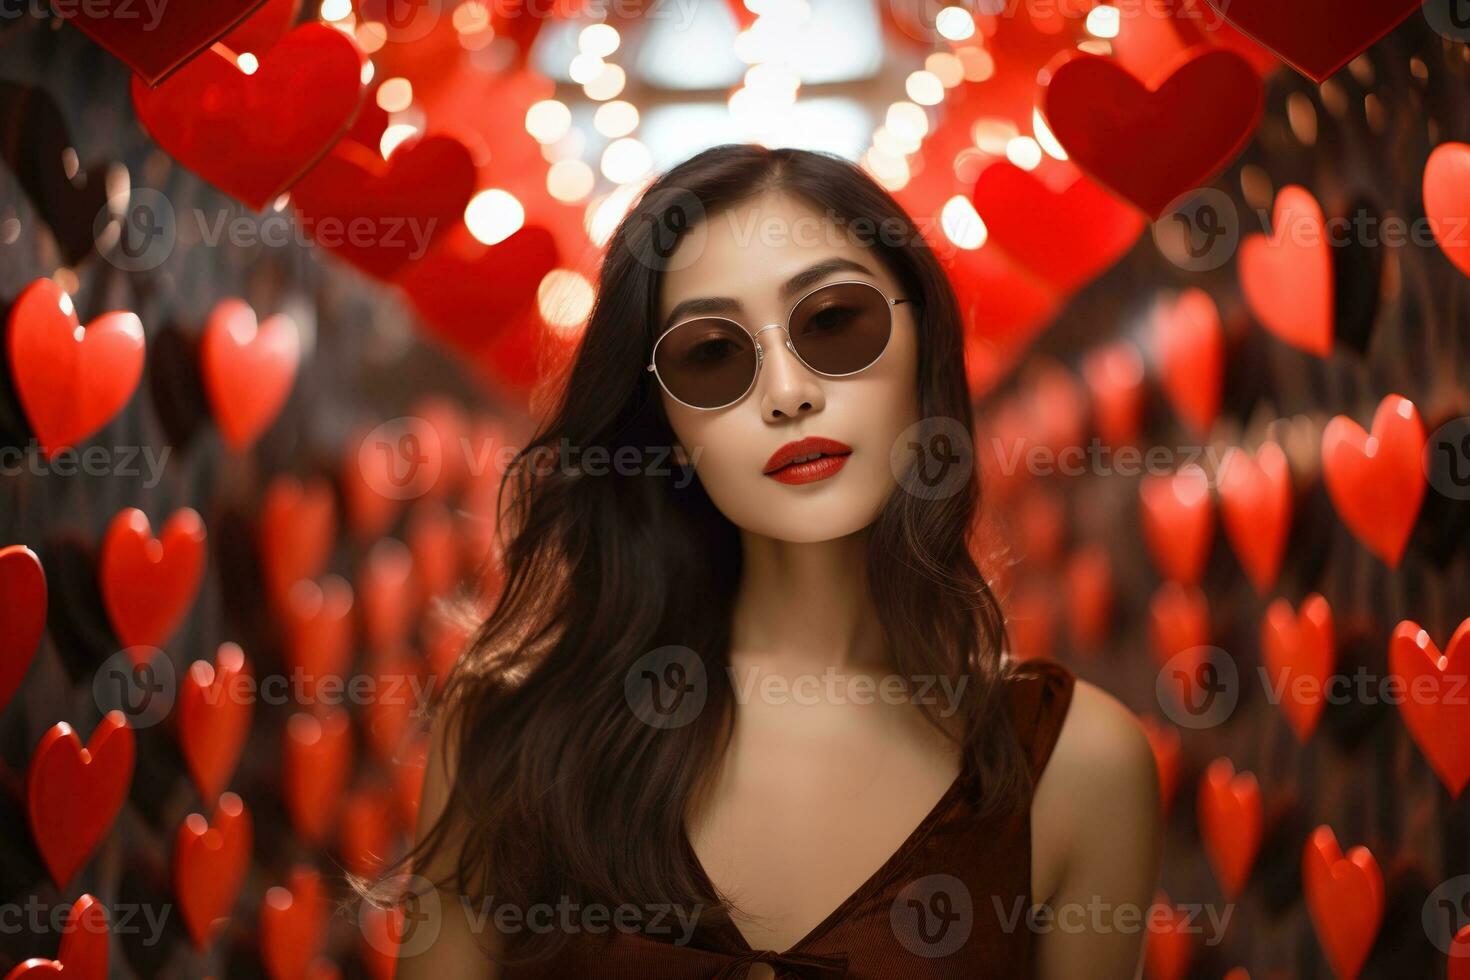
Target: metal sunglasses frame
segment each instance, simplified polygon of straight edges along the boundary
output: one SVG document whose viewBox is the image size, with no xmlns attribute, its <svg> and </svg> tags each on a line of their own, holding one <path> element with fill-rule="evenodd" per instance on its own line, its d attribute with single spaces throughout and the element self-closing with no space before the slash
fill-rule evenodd
<svg viewBox="0 0 1470 980">
<path fill-rule="evenodd" d="M 659 384 L 668 395 L 680 404 L 696 410 L 715 411 L 730 407 L 742 401 L 756 385 L 764 359 L 764 351 L 759 335 L 769 329 L 782 329 L 786 335 L 784 345 L 808 371 L 823 377 L 834 378 L 848 377 L 867 370 L 878 362 L 891 344 L 893 321 L 892 307 L 911 301 L 905 297 L 890 297 L 882 287 L 865 280 L 847 279 L 824 283 L 809 290 L 794 301 L 782 322 L 766 324 L 750 334 L 756 351 L 757 362 L 749 384 L 736 398 L 722 405 L 708 407 L 693 405 L 678 398 L 663 380 L 656 367 L 656 357 L 659 344 L 674 331 L 688 323 L 701 320 L 724 320 L 746 331 L 745 325 L 731 317 L 714 315 L 700 315 L 689 317 L 672 325 L 657 337 L 645 370 L 653 373 Z M 883 348 L 869 363 L 854 371 L 837 374 L 832 374 L 818 370 L 807 362 L 794 347 L 789 333 L 790 323 L 796 309 L 810 296 L 824 289 L 845 284 L 858 284 L 875 290 L 886 302 L 889 314 L 889 331 Z"/>
</svg>

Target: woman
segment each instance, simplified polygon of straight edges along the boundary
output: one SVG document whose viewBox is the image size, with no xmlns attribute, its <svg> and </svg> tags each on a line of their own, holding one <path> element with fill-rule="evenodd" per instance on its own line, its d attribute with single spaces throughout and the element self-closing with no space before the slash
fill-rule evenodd
<svg viewBox="0 0 1470 980">
<path fill-rule="evenodd" d="M 437 698 L 417 844 L 400 865 L 410 872 L 398 980 L 503 977 L 1135 977 L 1162 837 L 1156 771 L 1143 731 L 1123 705 L 1051 662 L 1016 663 L 1003 654 L 1004 620 L 970 550 L 978 502 L 958 303 L 939 263 L 897 203 L 853 164 L 821 153 L 726 144 L 699 154 L 651 184 L 609 242 L 595 306 L 557 408 L 503 482 L 504 580 L 496 605 Z"/>
</svg>

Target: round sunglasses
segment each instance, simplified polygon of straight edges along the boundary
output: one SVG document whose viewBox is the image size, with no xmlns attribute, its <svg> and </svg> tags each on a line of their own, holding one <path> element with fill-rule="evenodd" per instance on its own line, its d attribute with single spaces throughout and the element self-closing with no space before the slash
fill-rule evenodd
<svg viewBox="0 0 1470 980">
<path fill-rule="evenodd" d="M 808 370 L 826 377 L 852 376 L 874 365 L 885 351 L 892 335 L 893 307 L 910 300 L 890 297 L 876 284 L 858 280 L 844 280 L 816 287 L 795 301 L 784 323 L 770 323 L 753 332 L 734 319 L 721 316 L 697 316 L 672 325 L 657 338 L 646 370 L 653 373 L 670 397 L 688 407 L 704 410 L 722 409 L 739 402 L 754 386 L 765 355 L 758 336 L 769 329 L 784 329 L 786 346 Z"/>
</svg>

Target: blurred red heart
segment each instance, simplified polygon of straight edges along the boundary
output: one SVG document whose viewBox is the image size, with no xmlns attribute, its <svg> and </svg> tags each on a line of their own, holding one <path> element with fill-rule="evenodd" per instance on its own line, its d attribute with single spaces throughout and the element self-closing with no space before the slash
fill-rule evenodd
<svg viewBox="0 0 1470 980">
<path fill-rule="evenodd" d="M 249 52 L 259 56 L 275 45 L 295 25 L 302 0 L 267 0 L 256 11 L 218 41 L 236 54 Z"/>
<path fill-rule="evenodd" d="M 1106 549 L 1099 545 L 1091 544 L 1081 547 L 1071 555 L 1066 565 L 1065 576 L 1068 611 L 1068 620 L 1074 644 L 1085 651 L 1094 649 L 1102 644 L 1110 624 L 1114 595 L 1114 590 L 1111 560 Z"/>
<path fill-rule="evenodd" d="M 1268 0 L 1207 0 L 1219 14 L 1246 34 L 1274 52 L 1295 69 L 1319 83 L 1327 79 L 1386 35 L 1420 8 L 1422 0 L 1295 0 L 1290 5 Z"/>
<path fill-rule="evenodd" d="M 293 30 L 264 54 L 240 66 L 218 47 L 203 53 L 154 90 L 134 77 L 131 94 L 137 117 L 147 132 L 169 155 L 214 186 L 259 212 L 290 187 L 327 153 L 353 122 L 362 98 L 363 53 L 345 32 L 313 21 Z"/>
<path fill-rule="evenodd" d="M 336 503 L 331 486 L 323 479 L 315 478 L 304 483 L 293 476 L 282 475 L 273 479 L 266 489 L 261 506 L 257 540 L 263 578 L 272 602 L 283 603 L 289 590 L 298 580 L 318 577 L 329 559 L 335 538 Z"/>
<path fill-rule="evenodd" d="M 234 773 L 249 733 L 253 704 L 248 685 L 253 676 L 242 649 L 235 643 L 223 643 L 218 648 L 214 661 L 196 660 L 188 668 L 180 685 L 177 720 L 180 749 L 199 795 L 208 806 L 213 804 Z"/>
<path fill-rule="evenodd" d="M 1470 276 L 1470 143 L 1445 143 L 1436 148 L 1426 164 L 1423 186 L 1425 211 L 1436 239 L 1447 256 L 1465 275 Z"/>
<path fill-rule="evenodd" d="M 131 16 L 124 16 L 122 7 L 67 3 L 63 0 L 52 0 L 58 16 L 71 23 L 130 69 L 148 85 L 154 85 L 203 51 L 261 6 L 264 0 L 218 0 L 205 4 L 168 4 L 157 8 L 135 9 Z"/>
<path fill-rule="evenodd" d="M 1324 481 L 1334 506 L 1346 527 L 1374 554 L 1391 567 L 1397 567 L 1414 528 L 1425 492 L 1423 457 L 1427 439 L 1418 410 L 1410 400 L 1393 393 L 1382 400 L 1374 414 L 1371 436 L 1349 417 L 1336 415 L 1323 430 L 1321 450 Z"/>
<path fill-rule="evenodd" d="M 407 265 L 423 258 L 433 244 L 463 221 L 465 209 L 475 191 L 477 171 L 475 158 L 462 140 L 445 133 L 435 133 L 400 143 L 385 161 L 378 149 L 343 140 L 291 189 L 291 198 L 303 227 L 316 243 L 374 278 L 390 280 Z"/>
<path fill-rule="evenodd" d="M 1154 755 L 1159 777 L 1161 804 L 1165 813 L 1169 811 L 1178 785 L 1182 762 L 1182 741 L 1177 727 L 1159 721 L 1151 715 L 1142 715 L 1139 719 Z"/>
<path fill-rule="evenodd" d="M 64 722 L 55 723 L 43 736 L 30 762 L 27 777 L 27 809 L 33 836 L 47 869 L 58 888 L 66 889 L 76 872 L 88 861 L 111 827 L 128 794 L 133 774 L 135 752 L 133 731 L 121 711 L 112 710 L 99 721 L 84 749 L 73 727 Z"/>
<path fill-rule="evenodd" d="M 1042 96 L 1046 122 L 1073 161 L 1099 181 L 1156 220 L 1178 196 L 1204 186 L 1234 160 L 1252 138 L 1264 107 L 1261 80 L 1247 60 L 1227 49 L 1196 46 L 1163 66 L 1155 76 L 1141 81 L 1107 57 L 1068 50 L 1047 66 L 1042 78 L 1049 78 Z"/>
<path fill-rule="evenodd" d="M 458 530 L 452 512 L 443 504 L 436 501 L 421 501 L 410 511 L 406 535 L 411 553 L 419 607 L 424 608 L 433 599 L 450 595 L 458 583 L 459 575 Z"/>
<path fill-rule="evenodd" d="M 148 516 L 134 507 L 120 511 L 110 523 L 101 546 L 100 571 L 103 599 L 118 638 L 123 647 L 163 647 L 192 606 L 204 576 L 206 531 L 198 513 L 190 508 L 181 508 L 167 520 L 158 538 L 153 538 Z"/>
<path fill-rule="evenodd" d="M 1459 929 L 1452 941 L 1448 956 L 1447 980 L 1470 980 L 1470 923 Z"/>
<path fill-rule="evenodd" d="M 1281 62 L 1271 51 L 1241 32 L 1206 4 L 1206 0 L 1174 0 L 1174 10 L 1171 15 L 1171 22 L 1182 37 L 1197 43 L 1201 41 L 1230 49 L 1244 57 L 1264 79 L 1281 67 Z"/>
<path fill-rule="evenodd" d="M 1028 578 L 1010 591 L 1007 604 L 1007 628 L 1013 654 L 1018 660 L 1049 659 L 1053 656 L 1057 620 L 1059 616 L 1054 592 L 1038 578 Z"/>
<path fill-rule="evenodd" d="M 1333 264 L 1325 217 L 1312 192 L 1295 185 L 1283 188 L 1276 198 L 1271 236 L 1259 233 L 1248 236 L 1241 245 L 1238 269 L 1243 291 L 1256 318 L 1282 341 L 1322 358 L 1329 356 L 1333 346 L 1335 309 Z"/>
<path fill-rule="evenodd" d="M 1145 975 L 1152 980 L 1185 980 L 1194 954 L 1195 935 L 1199 927 L 1194 921 L 1194 915 L 1186 910 L 1174 906 L 1165 892 L 1157 892 L 1154 903 L 1149 909 L 1145 945 Z"/>
<path fill-rule="evenodd" d="M 299 682 L 301 695 L 308 703 L 315 703 L 319 684 L 338 685 L 351 666 L 353 651 L 352 611 L 355 595 L 350 584 L 340 576 L 329 574 L 319 582 L 309 579 L 299 580 L 288 590 L 282 612 L 285 637 L 284 652 L 288 668 Z"/>
<path fill-rule="evenodd" d="M 1170 581 L 1162 584 L 1155 592 L 1150 602 L 1150 637 L 1155 658 L 1162 665 L 1167 665 L 1182 653 L 1209 644 L 1211 638 L 1208 600 L 1204 593 L 1195 587 Z"/>
<path fill-rule="evenodd" d="M 309 976 L 312 963 L 325 938 L 327 903 L 318 872 L 303 864 L 292 867 L 286 885 L 275 885 L 267 890 L 261 905 L 259 920 L 260 955 L 273 980 L 304 980 Z"/>
<path fill-rule="evenodd" d="M 487 469 L 492 446 L 482 446 L 472 442 L 467 431 L 469 423 L 459 403 L 454 399 L 442 394 L 428 394 L 414 402 L 407 415 L 424 421 L 435 433 L 442 450 L 442 466 L 438 477 L 424 493 L 424 497 L 430 500 L 447 498 L 460 488 L 473 470 Z"/>
<path fill-rule="evenodd" d="M 1162 387 L 1176 413 L 1200 435 L 1208 435 L 1219 414 L 1225 362 L 1224 338 L 1218 307 L 1210 295 L 1200 288 L 1190 288 L 1171 301 L 1163 299 L 1156 305 L 1152 322 L 1154 347 L 1159 361 Z"/>
<path fill-rule="evenodd" d="M 35 552 L 23 545 L 11 545 L 0 549 L 0 712 L 4 709 L 26 676 L 44 633 L 47 607 L 47 589 L 44 570 Z"/>
<path fill-rule="evenodd" d="M 392 800 L 382 787 L 358 788 L 349 794 L 344 802 L 337 835 L 337 850 L 348 872 L 371 877 L 380 871 L 393 843 L 395 828 Z"/>
<path fill-rule="evenodd" d="M 1315 730 L 1329 694 L 1328 684 L 1336 668 L 1337 656 L 1334 622 L 1330 606 L 1323 596 L 1315 593 L 1305 598 L 1296 611 L 1285 598 L 1277 598 L 1268 608 L 1262 622 L 1261 645 L 1263 665 L 1268 674 L 1265 682 L 1273 700 L 1279 695 L 1281 708 L 1298 741 L 1305 743 Z"/>
<path fill-rule="evenodd" d="M 43 980 L 60 977 L 66 980 L 104 980 L 108 977 L 109 945 L 109 927 L 107 910 L 92 894 L 82 894 L 68 909 L 61 929 L 62 937 L 56 959 L 32 958 L 23 961 L 6 974 L 5 980 Z"/>
<path fill-rule="evenodd" d="M 205 326 L 200 349 L 204 385 L 224 441 L 234 452 L 246 449 L 270 426 L 284 405 L 292 389 L 300 361 L 300 336 L 296 322 L 286 314 L 277 314 L 258 324 L 254 309 L 238 298 L 224 298 L 214 307 Z"/>
<path fill-rule="evenodd" d="M 401 828 L 407 833 L 412 833 L 416 825 L 420 798 L 427 764 L 428 740 L 426 736 L 420 735 L 391 762 L 391 773 L 395 787 L 394 797 L 395 807 Z"/>
<path fill-rule="evenodd" d="M 327 706 L 318 716 L 307 712 L 296 712 L 287 721 L 282 772 L 282 793 L 293 828 L 302 839 L 314 846 L 323 846 L 334 823 L 352 766 L 353 751 L 350 721 L 345 709 Z"/>
<path fill-rule="evenodd" d="M 1224 529 L 1241 564 L 1259 594 L 1266 595 L 1277 580 L 1292 518 L 1292 488 L 1290 471 L 1284 450 L 1275 442 L 1264 442 L 1254 455 L 1239 446 L 1227 450 L 1219 472 L 1220 505 Z"/>
<path fill-rule="evenodd" d="M 1132 444 L 1138 434 L 1145 404 L 1144 363 L 1138 349 L 1130 340 L 1120 340 L 1090 353 L 1082 362 L 1081 373 L 1091 394 L 1093 424 L 1102 442 L 1114 448 Z"/>
<path fill-rule="evenodd" d="M 376 653 L 396 650 L 406 642 L 415 608 L 416 591 L 412 553 L 402 542 L 392 538 L 381 538 L 372 546 L 359 572 L 357 593 L 362 614 L 364 642 L 369 651 Z"/>
<path fill-rule="evenodd" d="M 70 296 L 52 279 L 35 279 L 16 299 L 9 316 L 8 349 L 10 368 L 20 402 L 46 456 L 89 437 L 109 422 L 128 402 L 141 379 L 144 363 L 145 340 L 141 320 L 131 312 L 112 312 L 96 317 L 83 331 Z"/>
<path fill-rule="evenodd" d="M 1184 584 L 1196 584 L 1202 578 L 1214 533 L 1214 505 L 1207 476 L 1197 464 L 1189 463 L 1172 475 L 1146 475 L 1140 483 L 1141 517 L 1145 541 L 1157 567 L 1164 576 Z"/>
<path fill-rule="evenodd" d="M 1385 909 L 1385 888 L 1379 865 L 1367 847 L 1355 847 L 1344 857 L 1332 829 L 1324 824 L 1313 832 L 1304 849 L 1302 866 L 1303 888 L 1310 917 L 1328 962 L 1340 980 L 1354 980 L 1374 945 Z"/>
<path fill-rule="evenodd" d="M 1232 901 L 1244 891 L 1265 831 L 1260 787 L 1253 773 L 1245 772 L 1237 774 L 1231 761 L 1221 756 L 1207 767 L 1199 787 L 1198 812 L 1201 839 L 1211 866 L 1225 896 Z"/>
<path fill-rule="evenodd" d="M 1031 271 L 1067 294 L 1091 282 L 1129 251 L 1145 227 L 1138 213 L 1082 175 L 1075 175 L 1064 188 L 1054 189 L 1032 173 L 1002 159 L 987 166 L 980 174 L 971 196 L 975 207 L 989 231 L 989 239 Z"/>
<path fill-rule="evenodd" d="M 373 755 L 389 765 L 403 747 L 414 712 L 423 708 L 428 692 L 421 658 L 408 653 L 405 648 L 373 656 L 370 670 L 371 696 L 363 702 L 360 718 L 364 739 Z"/>
<path fill-rule="evenodd" d="M 1442 654 L 1429 633 L 1416 623 L 1406 620 L 1399 623 L 1390 639 L 1389 668 L 1406 694 L 1399 703 L 1405 726 L 1452 797 L 1458 798 L 1470 778 L 1470 712 L 1466 706 L 1464 692 L 1470 689 L 1470 617 L 1458 626 Z"/>
<path fill-rule="evenodd" d="M 174 848 L 174 888 L 185 924 L 196 947 L 207 949 L 217 929 L 229 919 L 249 867 L 253 835 L 251 818 L 239 796 L 233 793 L 224 793 L 209 820 L 201 813 L 190 813 L 179 827 Z"/>
</svg>

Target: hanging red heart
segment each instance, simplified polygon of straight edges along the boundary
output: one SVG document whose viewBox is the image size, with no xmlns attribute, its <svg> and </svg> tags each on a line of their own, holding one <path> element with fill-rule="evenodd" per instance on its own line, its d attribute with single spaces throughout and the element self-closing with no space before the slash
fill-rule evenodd
<svg viewBox="0 0 1470 980">
<path fill-rule="evenodd" d="M 242 649 L 234 642 L 219 645 L 214 662 L 195 660 L 188 668 L 180 685 L 177 719 L 180 748 L 198 793 L 207 805 L 213 804 L 234 773 L 249 733 L 254 702 L 247 689 L 253 675 Z"/>
<path fill-rule="evenodd" d="M 1324 481 L 1335 508 L 1346 526 L 1374 554 L 1391 567 L 1397 567 L 1414 528 L 1425 492 L 1424 453 L 1427 439 L 1418 410 L 1410 400 L 1393 393 L 1381 401 L 1374 415 L 1371 436 L 1349 417 L 1336 415 L 1323 430 L 1321 451 Z"/>
<path fill-rule="evenodd" d="M 287 665 L 294 677 L 299 678 L 301 696 L 308 702 L 315 702 L 319 683 L 339 684 L 351 665 L 353 650 L 352 610 L 354 603 L 354 589 L 338 575 L 327 575 L 319 582 L 308 579 L 299 580 L 288 591 L 282 613 L 285 636 L 284 652 Z"/>
<path fill-rule="evenodd" d="M 88 861 L 112 825 L 127 796 L 132 779 L 135 752 L 133 731 L 121 711 L 109 711 L 98 723 L 85 748 L 69 723 L 57 722 L 43 736 L 29 764 L 27 776 L 27 807 L 32 833 L 48 871 L 58 888 L 66 889 L 76 872 Z"/>
<path fill-rule="evenodd" d="M 170 517 L 158 538 L 153 538 L 148 517 L 137 508 L 127 508 L 119 512 L 110 523 L 101 546 L 100 575 L 104 603 L 119 640 L 124 647 L 163 647 L 192 606 L 202 581 L 205 565 L 205 529 L 199 514 L 190 508 L 181 508 Z"/>
<path fill-rule="evenodd" d="M 335 819 L 352 765 L 352 741 L 349 718 L 343 708 L 327 707 L 318 716 L 305 712 L 296 712 L 287 721 L 281 782 L 285 805 L 294 829 L 309 845 L 323 846 Z"/>
<path fill-rule="evenodd" d="M 1236 554 L 1258 593 L 1266 595 L 1278 578 L 1292 517 L 1292 490 L 1290 470 L 1284 450 L 1275 442 L 1265 442 L 1254 455 L 1242 448 L 1233 447 L 1227 451 L 1219 472 L 1219 490 L 1223 526 Z"/>
<path fill-rule="evenodd" d="M 300 332 L 293 318 L 279 313 L 258 324 L 254 310 L 240 298 L 225 298 L 214 307 L 205 326 L 200 347 L 204 385 L 226 446 L 237 452 L 248 448 L 273 423 L 289 396 L 300 363 Z"/>
<path fill-rule="evenodd" d="M 1177 727 L 1159 721 L 1151 715 L 1140 716 L 1140 721 L 1154 755 L 1160 783 L 1160 799 L 1165 815 L 1171 809 L 1172 801 L 1177 790 L 1182 763 L 1182 741 Z"/>
<path fill-rule="evenodd" d="M 1254 774 L 1247 772 L 1237 774 L 1231 760 L 1221 757 L 1213 761 L 1206 769 L 1199 788 L 1198 811 L 1201 839 L 1212 868 L 1225 896 L 1232 901 L 1239 897 L 1246 885 L 1263 837 L 1264 825 L 1261 790 Z"/>
<path fill-rule="evenodd" d="M 1161 665 L 1168 665 L 1183 653 L 1208 645 L 1211 639 L 1208 598 L 1197 588 L 1170 581 L 1162 584 L 1155 592 L 1150 602 L 1150 640 L 1156 661 Z"/>
<path fill-rule="evenodd" d="M 992 163 L 981 172 L 972 193 L 973 204 L 989 232 L 989 239 L 1023 266 L 1068 294 L 1094 280 L 1127 253 L 1142 233 L 1144 224 L 1138 213 L 1082 175 L 1074 175 L 1066 187 L 1054 189 L 1032 173 L 1003 160 Z"/>
<path fill-rule="evenodd" d="M 1445 254 L 1465 275 L 1470 276 L 1470 143 L 1446 143 L 1436 148 L 1427 161 L 1423 183 L 1424 205 L 1431 229 Z"/>
<path fill-rule="evenodd" d="M 108 976 L 109 923 L 106 909 L 92 894 L 83 894 L 69 907 L 63 924 L 59 951 L 56 959 L 32 958 L 25 960 L 6 974 L 5 980 L 105 980 Z"/>
<path fill-rule="evenodd" d="M 1323 210 L 1309 190 L 1295 185 L 1283 188 L 1276 198 L 1271 235 L 1252 234 L 1240 245 L 1239 272 L 1243 292 L 1256 318 L 1283 342 L 1322 358 L 1329 356 L 1333 347 L 1335 308 L 1333 262 Z"/>
<path fill-rule="evenodd" d="M 1470 691 L 1470 617 L 1459 625 L 1442 654 L 1428 633 L 1416 623 L 1406 620 L 1398 624 L 1391 638 L 1388 667 L 1404 693 L 1399 705 L 1405 725 L 1437 775 L 1453 797 L 1457 798 L 1470 780 L 1470 711 L 1466 707 L 1464 691 Z"/>
<path fill-rule="evenodd" d="M 169 155 L 213 185 L 259 212 L 296 182 L 329 151 L 354 120 L 362 98 L 363 53 L 346 33 L 315 21 L 296 28 L 262 56 L 236 63 L 222 47 L 206 51 L 154 90 L 134 77 L 131 94 L 137 117 L 147 132 Z"/>
<path fill-rule="evenodd" d="M 207 950 L 217 930 L 230 917 L 249 867 L 253 837 L 252 821 L 240 797 L 233 793 L 224 793 L 209 820 L 201 813 L 190 813 L 180 826 L 175 839 L 173 862 L 174 889 L 185 924 L 196 947 Z"/>
<path fill-rule="evenodd" d="M 1114 587 L 1111 560 L 1106 549 L 1096 544 L 1089 544 L 1075 551 L 1067 562 L 1065 575 L 1069 625 L 1074 643 L 1085 651 L 1093 650 L 1102 643 L 1109 627 L 1114 599 Z"/>
<path fill-rule="evenodd" d="M 1274 52 L 1299 72 L 1320 83 L 1326 80 L 1381 39 L 1420 8 L 1423 0 L 1296 0 L 1288 5 L 1269 0 L 1207 0 L 1219 14 L 1246 34 Z"/>
<path fill-rule="evenodd" d="M 385 858 L 392 848 L 395 829 L 392 801 L 381 786 L 354 790 L 344 801 L 337 837 L 337 850 L 348 872 L 371 877 L 381 871 Z"/>
<path fill-rule="evenodd" d="M 296 22 L 302 0 L 267 0 L 256 11 L 222 38 L 219 43 L 236 53 L 251 53 L 258 56 L 267 51 L 289 32 Z"/>
<path fill-rule="evenodd" d="M 1091 394 L 1093 425 L 1104 443 L 1114 448 L 1130 445 L 1138 435 L 1144 409 L 1144 363 L 1138 349 L 1130 340 L 1120 340 L 1093 352 L 1084 359 L 1081 372 Z"/>
<path fill-rule="evenodd" d="M 1198 928 L 1191 913 L 1174 905 L 1162 890 L 1157 893 L 1154 904 L 1149 908 L 1145 946 L 1145 975 L 1152 980 L 1186 980 L 1194 954 L 1195 936 Z"/>
<path fill-rule="evenodd" d="M 1299 610 L 1293 610 L 1288 600 L 1280 597 L 1271 603 L 1262 622 L 1261 647 L 1268 694 L 1279 703 L 1298 741 L 1305 744 L 1315 730 L 1327 700 L 1329 682 L 1336 668 L 1337 656 L 1334 622 L 1330 606 L 1323 596 L 1314 593 L 1302 601 Z"/>
<path fill-rule="evenodd" d="M 1470 980 L 1470 924 L 1467 924 L 1458 931 L 1452 940 L 1448 955 L 1448 967 L 1446 980 Z"/>
<path fill-rule="evenodd" d="M 324 940 L 327 903 L 318 872 L 306 865 L 297 865 L 292 868 L 286 885 L 276 885 L 268 889 L 262 902 L 259 918 L 259 937 L 261 956 L 273 980 L 307 980 L 312 962 Z"/>
<path fill-rule="evenodd" d="M 411 551 L 415 582 L 418 590 L 417 600 L 421 608 L 436 598 L 449 596 L 458 582 L 459 576 L 458 530 L 452 512 L 442 503 L 435 501 L 420 501 L 411 509 L 406 532 L 407 542 Z"/>
<path fill-rule="evenodd" d="M 477 171 L 474 155 L 461 139 L 446 133 L 435 133 L 399 144 L 385 161 L 379 150 L 344 139 L 292 188 L 291 198 L 303 227 L 315 242 L 367 274 L 386 282 L 426 255 L 431 247 L 463 220 L 465 209 L 475 191 Z"/>
<path fill-rule="evenodd" d="M 413 580 L 414 570 L 412 554 L 402 542 L 392 538 L 382 538 L 372 546 L 359 573 L 357 593 L 360 599 L 365 647 L 375 653 L 391 652 L 400 648 L 407 640 L 415 609 L 416 586 Z"/>
<path fill-rule="evenodd" d="M 1185 585 L 1197 584 L 1203 575 L 1214 533 L 1214 506 L 1207 476 L 1199 465 L 1190 463 L 1169 476 L 1153 475 L 1144 477 L 1140 484 L 1141 516 L 1145 541 L 1161 574 Z"/>
<path fill-rule="evenodd" d="M 336 504 L 331 485 L 318 477 L 304 483 L 292 476 L 282 475 L 273 479 L 266 489 L 261 506 L 257 538 L 263 578 L 269 595 L 278 608 L 292 586 L 299 580 L 317 577 L 325 567 L 335 542 Z"/>
<path fill-rule="evenodd" d="M 1264 79 L 1282 67 L 1280 60 L 1270 51 L 1238 30 L 1206 4 L 1206 0 L 1173 0 L 1175 8 L 1170 19 L 1172 24 L 1182 37 L 1188 38 L 1197 43 L 1201 41 L 1230 49 L 1244 57 Z"/>
<path fill-rule="evenodd" d="M 51 0 L 58 16 L 71 23 L 130 69 L 147 85 L 155 85 L 248 18 L 265 0 L 218 0 L 204 4 L 168 4 L 157 7 L 96 6 Z"/>
<path fill-rule="evenodd" d="M 44 571 L 36 553 L 22 545 L 11 545 L 0 549 L 0 712 L 4 709 L 26 676 L 44 633 L 47 608 L 47 589 Z"/>
<path fill-rule="evenodd" d="M 109 422 L 128 402 L 142 377 L 145 343 L 141 320 L 131 312 L 111 312 L 95 318 L 83 331 L 70 296 L 52 279 L 38 279 L 29 284 L 16 300 L 9 315 L 8 350 L 10 367 L 20 401 L 46 457 L 89 437 Z"/>
<path fill-rule="evenodd" d="M 1329 964 L 1339 980 L 1355 980 L 1375 942 L 1385 909 L 1385 888 L 1379 865 L 1370 851 L 1364 846 L 1355 847 L 1344 857 L 1332 829 L 1323 824 L 1313 832 L 1304 849 L 1302 866 L 1303 888 L 1310 917 Z"/>
<path fill-rule="evenodd" d="M 380 761 L 390 764 L 402 748 L 415 712 L 423 708 L 429 692 L 423 679 L 422 660 L 416 655 L 410 655 L 404 647 L 394 651 L 374 656 L 371 669 L 372 696 L 363 703 L 360 724 L 369 749 Z"/>
<path fill-rule="evenodd" d="M 1046 123 L 1072 159 L 1082 169 L 1156 220 L 1178 196 L 1206 185 L 1238 156 L 1253 136 L 1264 107 L 1261 78 L 1243 57 L 1224 49 L 1195 46 L 1146 81 L 1140 80 L 1105 56 L 1073 51 L 1064 52 L 1042 72 L 1046 83 L 1042 98 Z"/>
<path fill-rule="evenodd" d="M 1219 414 L 1224 370 L 1225 346 L 1219 311 L 1212 297 L 1202 289 L 1190 288 L 1173 301 L 1162 301 L 1156 306 L 1153 321 L 1153 341 L 1160 365 L 1162 387 L 1176 413 L 1200 435 L 1208 435 Z"/>
</svg>

